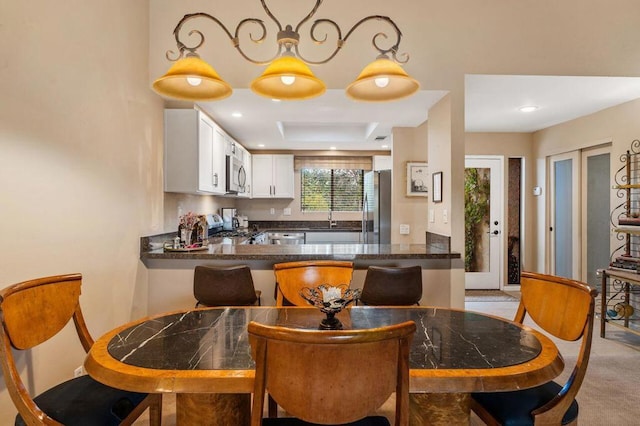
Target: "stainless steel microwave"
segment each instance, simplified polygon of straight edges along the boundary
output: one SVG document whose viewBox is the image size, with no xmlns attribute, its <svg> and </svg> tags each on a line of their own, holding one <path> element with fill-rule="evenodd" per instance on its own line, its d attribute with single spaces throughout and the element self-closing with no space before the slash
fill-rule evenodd
<svg viewBox="0 0 640 426">
<path fill-rule="evenodd" d="M 233 194 L 242 193 L 246 192 L 246 171 L 241 160 L 232 155 L 226 155 L 226 192 Z"/>
</svg>

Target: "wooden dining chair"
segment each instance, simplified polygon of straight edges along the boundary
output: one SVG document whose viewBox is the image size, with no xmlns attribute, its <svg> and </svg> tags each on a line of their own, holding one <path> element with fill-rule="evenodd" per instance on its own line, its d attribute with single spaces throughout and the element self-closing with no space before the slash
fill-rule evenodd
<svg viewBox="0 0 640 426">
<path fill-rule="evenodd" d="M 303 287 L 316 287 L 322 284 L 326 284 L 330 286 L 346 285 L 347 289 L 350 286 L 353 273 L 353 262 L 347 261 L 323 260 L 313 260 L 311 261 L 303 261 L 279 263 L 273 265 L 276 281 L 276 306 L 285 306 L 289 305 L 302 306 L 309 306 L 309 302 L 300 296 L 300 292 Z"/>
<path fill-rule="evenodd" d="M 255 289 L 254 284 L 249 266 L 245 265 L 215 267 L 205 266 L 196 266 L 194 270 L 193 292 L 196 300 L 196 307 L 203 306 L 245 306 L 261 304 L 261 291 Z"/>
<path fill-rule="evenodd" d="M 578 404 L 575 398 L 583 381 L 589 360 L 593 329 L 595 297 L 598 292 L 581 282 L 559 277 L 529 272 L 523 272 L 521 276 L 521 299 L 514 321 L 522 324 L 527 314 L 542 329 L 557 338 L 567 341 L 576 341 L 582 339 L 576 364 L 567 382 L 562 385 L 552 381 L 537 387 L 510 392 L 473 393 L 471 406 L 474 411 L 487 425 L 576 425 L 578 417 Z"/>
<path fill-rule="evenodd" d="M 377 306 L 390 305 L 400 306 L 407 305 L 419 305 L 423 290 L 422 277 L 422 268 L 418 265 L 413 266 L 399 267 L 391 267 L 369 266 L 365 278 L 361 295 L 359 300 L 360 304 Z"/>
<path fill-rule="evenodd" d="M 371 329 L 333 331 L 296 329 L 264 325 L 251 321 L 247 327 L 253 356 L 256 364 L 251 422 L 251 426 L 303 425 L 307 422 L 320 424 L 379 425 L 390 425 L 385 417 L 372 415 L 395 391 L 396 395 L 395 426 L 408 426 L 409 406 L 409 347 L 417 326 L 413 321 Z M 295 417 L 262 419 L 266 391 L 285 411 Z"/>
<path fill-rule="evenodd" d="M 21 378 L 14 359 L 13 350 L 22 351 L 31 349 L 53 337 L 73 319 L 77 333 L 84 349 L 87 353 L 94 342 L 86 326 L 79 302 L 82 278 L 80 274 L 71 274 L 36 279 L 12 285 L 0 291 L 0 358 L 4 379 L 11 398 L 18 411 L 15 425 L 131 425 L 148 407 L 151 425 L 160 425 L 162 399 L 160 394 L 145 394 L 116 389 L 102 384 L 85 375 L 64 382 L 32 398 Z M 48 368 L 55 369 L 54 359 Z"/>
</svg>

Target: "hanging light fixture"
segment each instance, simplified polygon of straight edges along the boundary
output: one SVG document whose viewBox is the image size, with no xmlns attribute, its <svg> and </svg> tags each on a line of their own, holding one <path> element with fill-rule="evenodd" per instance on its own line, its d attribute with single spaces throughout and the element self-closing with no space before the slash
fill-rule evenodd
<svg viewBox="0 0 640 426">
<path fill-rule="evenodd" d="M 259 0 L 267 15 L 278 27 L 277 39 L 278 47 L 276 54 L 270 59 L 261 61 L 250 58 L 242 49 L 238 35 L 242 27 L 249 24 L 257 25 L 262 33 L 257 39 L 250 35 L 250 41 L 260 43 L 266 39 L 267 29 L 263 21 L 256 18 L 244 18 L 237 26 L 233 36 L 220 20 L 206 13 L 185 14 L 173 30 L 179 52 L 167 51 L 166 58 L 176 62 L 166 74 L 153 82 L 153 89 L 161 95 L 182 100 L 201 101 L 219 100 L 228 97 L 233 89 L 222 79 L 213 68 L 198 56 L 197 51 L 204 43 L 204 36 L 199 30 L 191 30 L 188 35 L 198 34 L 199 42 L 194 46 L 187 46 L 180 39 L 181 28 L 186 22 L 196 18 L 211 19 L 223 29 L 240 55 L 253 64 L 268 65 L 262 75 L 253 80 L 250 87 L 256 94 L 274 99 L 287 100 L 302 100 L 322 95 L 326 90 L 326 85 L 314 75 L 309 66 L 325 64 L 334 58 L 347 41 L 354 30 L 367 21 L 383 21 L 390 25 L 396 34 L 395 44 L 385 50 L 378 43 L 378 37 L 388 38 L 385 33 L 376 33 L 371 41 L 378 54 L 378 58 L 364 68 L 356 80 L 347 87 L 347 95 L 354 100 L 365 101 L 390 101 L 413 95 L 419 88 L 419 83 L 402 69 L 401 65 L 410 59 L 405 53 L 398 59 L 398 50 L 402 35 L 394 21 L 385 16 L 373 15 L 363 18 L 350 28 L 343 38 L 341 28 L 331 19 L 316 19 L 310 27 L 310 39 L 317 44 L 324 44 L 327 39 L 326 33 L 321 39 L 315 34 L 319 25 L 328 25 L 334 28 L 337 34 L 336 48 L 324 60 L 314 61 L 306 59 L 299 52 L 299 28 L 314 16 L 323 0 L 316 0 L 311 12 L 296 25 L 295 30 L 290 24 L 284 28 L 268 8 L 264 0 Z"/>
</svg>

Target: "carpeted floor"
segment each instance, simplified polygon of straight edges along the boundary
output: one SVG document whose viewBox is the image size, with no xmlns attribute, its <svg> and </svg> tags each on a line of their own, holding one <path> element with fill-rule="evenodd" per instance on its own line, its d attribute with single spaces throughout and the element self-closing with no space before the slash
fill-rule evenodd
<svg viewBox="0 0 640 426">
<path fill-rule="evenodd" d="M 509 293 L 499 290 L 465 290 L 465 302 L 495 302 L 506 301 L 513 302 L 519 300 L 519 294 L 513 292 Z"/>
</svg>

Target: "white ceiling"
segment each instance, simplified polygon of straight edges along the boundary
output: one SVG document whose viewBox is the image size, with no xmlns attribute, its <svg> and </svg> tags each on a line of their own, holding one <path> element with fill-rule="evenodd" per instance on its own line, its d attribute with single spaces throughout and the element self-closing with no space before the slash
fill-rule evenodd
<svg viewBox="0 0 640 426">
<path fill-rule="evenodd" d="M 520 75 L 466 75 L 465 80 L 465 126 L 467 132 L 532 132 L 581 117 L 640 97 L 640 78 L 614 77 L 531 76 Z M 519 111 L 520 106 L 531 105 L 539 107 L 536 111 L 525 113 Z"/>
<path fill-rule="evenodd" d="M 222 127 L 250 150 L 266 149 L 325 150 L 334 148 L 340 150 L 385 150 L 391 148 L 391 128 L 396 127 L 416 127 L 428 118 L 428 110 L 445 95 L 446 91 L 421 91 L 409 98 L 389 103 L 369 103 L 355 102 L 347 98 L 342 90 L 334 89 L 315 99 L 304 101 L 275 102 L 253 94 L 249 89 L 236 89 L 231 97 L 221 101 L 200 104 Z M 532 132 L 605 109 L 640 97 L 640 78 L 546 76 L 468 75 L 465 79 L 465 122 L 467 132 Z M 539 109 L 529 113 L 519 112 L 519 106 L 534 105 Z M 231 116 L 236 112 L 243 114 L 240 118 Z"/>
<path fill-rule="evenodd" d="M 266 149 L 327 150 L 334 146 L 337 150 L 386 150 L 391 148 L 391 128 L 396 127 L 415 127 L 423 123 L 427 118 L 427 110 L 445 95 L 445 91 L 422 91 L 411 97 L 388 103 L 373 103 L 355 102 L 346 97 L 343 90 L 335 89 L 329 90 L 322 96 L 307 101 L 285 101 L 277 102 L 255 95 L 250 89 L 235 89 L 231 97 L 220 101 L 198 104 L 206 111 L 229 133 L 250 150 Z M 238 118 L 231 116 L 235 112 L 241 113 L 242 117 Z"/>
</svg>

